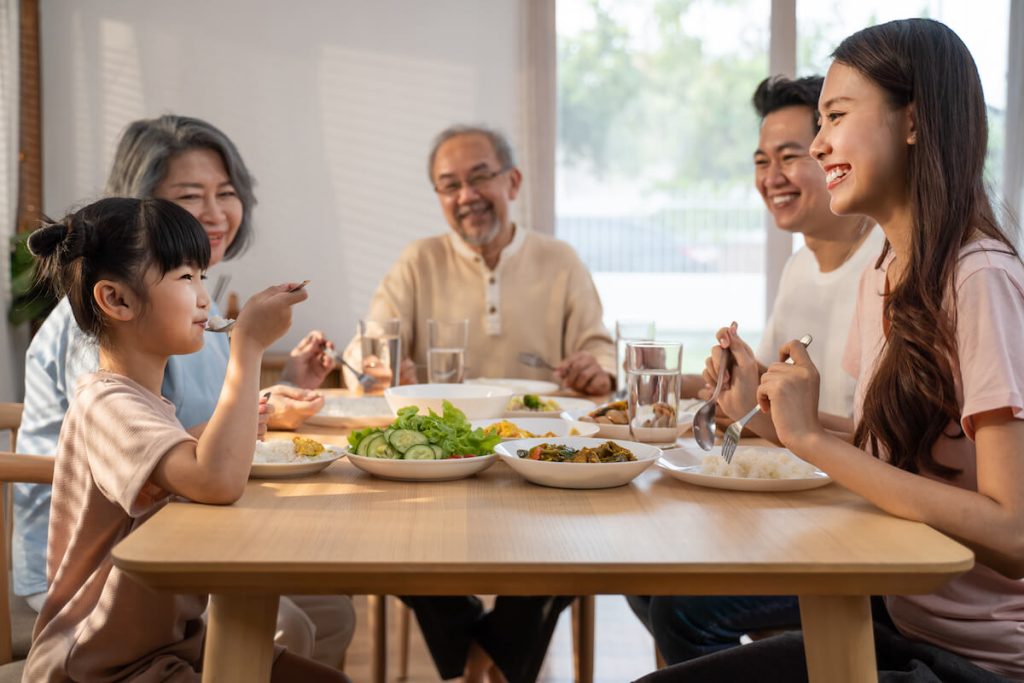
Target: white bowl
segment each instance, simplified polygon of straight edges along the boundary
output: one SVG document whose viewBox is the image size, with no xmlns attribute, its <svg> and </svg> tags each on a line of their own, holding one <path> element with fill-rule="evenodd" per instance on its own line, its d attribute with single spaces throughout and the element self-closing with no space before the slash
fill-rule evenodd
<svg viewBox="0 0 1024 683">
<path fill-rule="evenodd" d="M 478 384 L 416 384 L 388 388 L 384 393 L 388 406 L 396 415 L 399 409 L 410 406 L 418 406 L 420 414 L 427 414 L 429 409 L 440 415 L 443 411 L 442 401 L 447 400 L 464 413 L 468 420 L 498 418 L 503 414 L 508 400 L 515 393 L 510 388 Z"/>
<path fill-rule="evenodd" d="M 532 418 L 502 418 L 514 424 L 521 430 L 536 434 L 553 433 L 558 437 L 578 436 L 583 437 L 592 436 L 598 432 L 598 424 L 558 418 L 545 418 L 536 417 Z M 499 421 L 494 419 L 476 420 L 470 422 L 473 428 L 485 428 Z M 571 430 L 577 430 L 575 435 L 570 434 Z"/>
<path fill-rule="evenodd" d="M 661 456 L 662 450 L 656 447 L 631 441 L 615 440 L 615 442 L 633 453 L 637 460 L 632 462 L 614 463 L 566 463 L 531 460 L 518 457 L 517 450 L 526 450 L 544 443 L 570 446 L 574 448 L 595 447 L 605 443 L 605 439 L 577 437 L 551 437 L 508 441 L 495 446 L 495 451 L 510 467 L 530 482 L 551 487 L 577 489 L 593 489 L 614 487 L 627 484 L 654 463 Z"/>
<path fill-rule="evenodd" d="M 474 457 L 433 460 L 408 460 L 367 457 L 348 452 L 349 461 L 356 467 L 378 478 L 399 481 L 446 481 L 460 479 L 475 475 L 491 466 L 498 459 L 493 453 Z"/>
</svg>

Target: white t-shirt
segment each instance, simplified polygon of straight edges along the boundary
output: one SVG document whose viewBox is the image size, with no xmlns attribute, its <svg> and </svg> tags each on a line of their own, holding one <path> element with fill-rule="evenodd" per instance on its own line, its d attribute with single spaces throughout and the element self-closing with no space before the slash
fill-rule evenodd
<svg viewBox="0 0 1024 683">
<path fill-rule="evenodd" d="M 880 228 L 875 227 L 853 255 L 838 268 L 830 272 L 822 273 L 812 252 L 805 246 L 791 256 L 783 270 L 776 299 L 756 355 L 759 361 L 766 365 L 777 361 L 779 348 L 788 341 L 810 333 L 814 342 L 806 349 L 820 374 L 819 411 L 840 416 L 852 416 L 855 382 L 842 368 L 843 355 L 856 303 L 857 292 L 861 273 L 875 262 L 881 251 L 885 236 Z"/>
</svg>

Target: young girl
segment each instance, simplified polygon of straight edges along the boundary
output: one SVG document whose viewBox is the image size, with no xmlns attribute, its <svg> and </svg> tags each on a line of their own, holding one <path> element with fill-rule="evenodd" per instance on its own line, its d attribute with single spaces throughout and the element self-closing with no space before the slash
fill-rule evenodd
<svg viewBox="0 0 1024 683">
<path fill-rule="evenodd" d="M 99 343 L 100 371 L 79 378 L 76 397 L 64 420 L 57 451 L 48 546 L 48 576 L 51 586 L 38 619 L 24 674 L 28 681 L 111 680 L 140 681 L 198 681 L 206 596 L 172 595 L 151 591 L 129 579 L 112 565 L 111 548 L 176 495 L 207 504 L 231 504 L 244 492 L 257 430 L 259 368 L 264 350 L 289 328 L 292 305 L 306 299 L 305 291 L 287 292 L 288 286 L 273 287 L 254 296 L 240 314 L 233 335 L 224 387 L 210 422 L 198 441 L 181 426 L 172 404 L 160 395 L 166 362 L 170 355 L 194 353 L 202 346 L 210 302 L 201 281 L 211 253 L 210 242 L 198 221 L 186 210 L 167 200 L 112 198 L 97 202 L 60 221 L 37 230 L 29 240 L 30 249 L 38 256 L 41 276 L 68 299 L 78 326 Z M 274 663 L 273 680 L 347 681 L 342 673 L 283 651 Z"/>
<path fill-rule="evenodd" d="M 872 27 L 850 36 L 836 49 L 819 102 L 822 127 L 810 150 L 826 173 L 834 213 L 868 215 L 882 226 L 888 243 L 878 263 L 864 272 L 843 365 L 858 379 L 853 424 L 823 423 L 816 414 L 818 374 L 799 342 L 789 342 L 779 352 L 793 357 L 795 366 L 776 363 L 758 380 L 749 347 L 729 328 L 719 332 L 720 342 L 735 352 L 734 380 L 722 407 L 732 416 L 742 415 L 757 399 L 763 411 L 756 428 L 887 512 L 934 526 L 975 551 L 976 567 L 930 595 L 886 597 L 889 624 L 876 623 L 875 636 L 880 681 L 981 681 L 1024 680 L 1024 499 L 1024 359 L 1019 341 L 1024 335 L 1024 269 L 1011 240 L 997 224 L 983 184 L 987 131 L 985 104 L 975 63 L 959 38 L 942 23 L 915 18 Z M 796 634 L 765 640 L 654 673 L 647 680 L 806 680 L 801 640 Z M 716 370 L 722 353 L 715 350 L 707 369 Z"/>
</svg>

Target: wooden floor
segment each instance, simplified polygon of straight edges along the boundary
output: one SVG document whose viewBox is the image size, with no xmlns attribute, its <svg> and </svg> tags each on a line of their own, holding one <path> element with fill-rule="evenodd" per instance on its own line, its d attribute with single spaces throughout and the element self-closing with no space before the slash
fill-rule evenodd
<svg viewBox="0 0 1024 683">
<path fill-rule="evenodd" d="M 631 681 L 655 669 L 653 641 L 631 612 L 624 598 L 620 596 L 598 596 L 596 610 L 595 683 L 621 683 Z M 549 649 L 538 683 L 574 683 L 572 653 L 570 610 L 565 609 Z M 370 682 L 370 637 L 366 612 L 367 604 L 365 596 L 356 596 L 355 601 L 358 623 L 356 634 L 347 656 L 346 671 L 355 683 Z M 435 683 L 440 680 L 413 617 L 411 632 L 409 674 L 406 683 Z M 399 614 L 400 604 L 395 598 L 389 598 L 388 623 L 388 682 L 398 681 L 399 647 Z"/>
</svg>

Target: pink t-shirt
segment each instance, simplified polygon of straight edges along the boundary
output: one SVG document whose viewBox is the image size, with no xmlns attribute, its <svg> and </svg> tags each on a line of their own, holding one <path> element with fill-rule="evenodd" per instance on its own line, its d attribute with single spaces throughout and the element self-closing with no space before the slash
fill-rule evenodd
<svg viewBox="0 0 1024 683">
<path fill-rule="evenodd" d="M 206 595 L 177 595 L 151 590 L 134 581 L 112 565 L 112 548 L 162 507 L 170 495 L 150 482 L 153 470 L 164 455 L 177 444 L 193 439 L 177 421 L 173 405 L 126 377 L 103 371 L 82 377 L 61 431 L 55 467 L 48 544 L 48 578 L 51 586 L 35 627 L 35 639 L 25 667 L 24 681 L 197 681 L 204 630 L 201 616 L 207 603 Z"/>
<path fill-rule="evenodd" d="M 939 438 L 932 452 L 937 462 L 962 469 L 962 474 L 951 481 L 926 473 L 922 474 L 970 490 L 977 490 L 976 454 L 972 416 L 990 410 L 1010 408 L 1017 419 L 1024 419 L 1024 276 L 1024 265 L 998 241 L 985 239 L 968 245 L 962 250 L 955 279 L 957 316 L 956 329 L 958 355 L 954 376 L 963 429 L 968 438 Z M 981 564 L 930 595 L 887 597 L 888 612 L 901 632 L 908 637 L 933 644 L 956 653 L 991 671 L 1016 679 L 1024 679 L 1024 581 L 1010 579 Z M 865 394 L 884 347 L 883 304 L 886 270 L 893 258 L 891 253 L 880 269 L 868 268 L 861 277 L 856 313 L 844 358 L 844 368 L 857 379 L 854 420 L 861 421 Z"/>
</svg>

